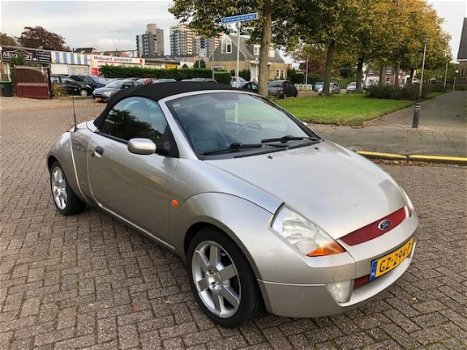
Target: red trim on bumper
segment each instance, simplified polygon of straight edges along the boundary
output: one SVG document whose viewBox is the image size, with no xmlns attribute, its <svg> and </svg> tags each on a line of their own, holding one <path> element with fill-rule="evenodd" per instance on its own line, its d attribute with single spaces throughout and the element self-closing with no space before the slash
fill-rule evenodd
<svg viewBox="0 0 467 350">
<path fill-rule="evenodd" d="M 406 211 L 404 207 L 403 207 L 398 210 L 394 212 L 387 216 L 373 222 L 368 225 L 354 231 L 340 238 L 342 241 L 351 246 L 355 245 L 371 240 L 380 236 L 390 231 L 399 225 L 406 217 Z M 385 220 L 389 220 L 390 224 L 386 229 L 381 229 L 378 227 L 380 223 Z"/>
</svg>

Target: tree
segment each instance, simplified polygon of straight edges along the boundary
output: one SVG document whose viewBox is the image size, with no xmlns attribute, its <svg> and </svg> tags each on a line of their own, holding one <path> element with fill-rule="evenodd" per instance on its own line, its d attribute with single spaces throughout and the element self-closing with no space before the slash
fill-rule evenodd
<svg viewBox="0 0 467 350">
<path fill-rule="evenodd" d="M 290 51 L 297 47 L 304 46 L 306 52 L 320 50 L 325 54 L 325 69 L 323 90 L 323 94 L 328 95 L 334 59 L 336 52 L 347 46 L 353 37 L 353 34 L 359 23 L 357 14 L 359 10 L 361 1 L 357 0 L 298 0 L 294 1 L 285 1 L 281 9 L 282 13 L 278 16 L 281 20 L 274 24 L 274 31 L 279 40 L 277 42 L 284 44 Z"/>
<path fill-rule="evenodd" d="M 51 50 L 71 51 L 69 47 L 65 45 L 65 39 L 61 36 L 55 33 L 49 32 L 44 28 L 40 26 L 34 27 L 25 27 L 19 39 L 20 44 L 25 47 L 36 48 L 41 48 Z"/>
<path fill-rule="evenodd" d="M 195 30 L 199 34 L 208 37 L 217 35 L 222 32 L 229 33 L 230 31 L 228 27 L 220 23 L 222 17 L 251 12 L 258 12 L 260 18 L 258 21 L 248 22 L 249 29 L 245 30 L 251 35 L 251 41 L 260 41 L 261 45 L 259 61 L 259 93 L 266 96 L 268 94 L 267 87 L 268 79 L 269 75 L 268 60 L 269 49 L 271 45 L 273 5 L 281 6 L 278 1 L 266 0 L 247 0 L 243 1 L 225 0 L 174 0 L 173 5 L 169 10 L 182 23 L 187 23 L 191 29 Z"/>
<path fill-rule="evenodd" d="M 405 29 L 401 34 L 402 41 L 392 58 L 397 62 L 400 62 L 400 66 L 404 69 L 410 70 L 412 76 L 415 69 L 421 67 L 424 45 L 427 44 L 426 67 L 431 68 L 439 67 L 444 65 L 449 45 L 450 36 L 441 29 L 442 19 L 439 18 L 435 10 L 424 1 L 410 0 L 404 0 L 400 2 L 400 6 L 406 25 Z"/>
<path fill-rule="evenodd" d="M 0 33 L 0 45 L 11 46 L 15 46 L 17 45 L 16 40 L 12 37 L 8 35 L 5 33 Z"/>
</svg>

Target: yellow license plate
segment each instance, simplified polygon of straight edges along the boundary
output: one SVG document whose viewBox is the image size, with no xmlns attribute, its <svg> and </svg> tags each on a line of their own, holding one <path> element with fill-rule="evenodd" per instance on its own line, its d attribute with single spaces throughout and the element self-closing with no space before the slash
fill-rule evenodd
<svg viewBox="0 0 467 350">
<path fill-rule="evenodd" d="M 370 280 L 377 278 L 392 270 L 402 263 L 411 253 L 413 248 L 413 238 L 412 238 L 399 248 L 388 254 L 376 260 L 372 261 L 371 267 Z"/>
</svg>

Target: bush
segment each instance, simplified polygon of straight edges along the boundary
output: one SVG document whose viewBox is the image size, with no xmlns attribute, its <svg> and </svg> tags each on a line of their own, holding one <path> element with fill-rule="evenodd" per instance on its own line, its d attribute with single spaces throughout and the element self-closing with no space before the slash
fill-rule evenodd
<svg viewBox="0 0 467 350">
<path fill-rule="evenodd" d="M 430 85 L 430 88 L 432 92 L 446 92 L 447 90 L 445 86 L 444 88 L 444 84 L 438 83 Z"/>
<path fill-rule="evenodd" d="M 295 69 L 288 69 L 287 72 L 287 79 L 293 83 L 294 84 L 300 84 L 304 83 L 305 79 L 305 77 L 304 73 Z"/>
<path fill-rule="evenodd" d="M 243 70 L 239 71 L 239 76 L 247 81 L 250 81 L 251 77 L 251 73 L 250 70 L 244 69 L 246 70 Z"/>
<path fill-rule="evenodd" d="M 385 84 L 381 86 L 377 85 L 372 85 L 367 87 L 366 94 L 367 97 L 385 99 L 408 100 L 415 101 L 419 99 L 419 84 L 408 84 L 401 88 L 394 86 Z M 422 90 L 422 99 L 431 91 L 429 86 L 424 84 Z"/>
<path fill-rule="evenodd" d="M 61 85 L 54 84 L 53 86 L 52 84 L 52 96 L 56 97 L 60 96 L 64 96 L 67 95 L 66 89 Z"/>
<path fill-rule="evenodd" d="M 105 65 L 99 69 L 105 78 L 125 78 L 134 77 L 164 79 L 174 79 L 178 80 L 196 78 L 212 78 L 212 71 L 209 69 L 156 69 L 140 67 L 116 66 Z M 230 74 L 224 71 L 218 72 L 214 71 L 214 75 L 216 80 L 220 83 L 229 84 L 230 80 Z"/>
</svg>

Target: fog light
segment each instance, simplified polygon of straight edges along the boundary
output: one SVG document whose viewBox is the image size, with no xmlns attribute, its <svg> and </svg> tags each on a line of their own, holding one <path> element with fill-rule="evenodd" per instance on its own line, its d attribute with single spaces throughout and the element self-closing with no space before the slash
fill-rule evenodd
<svg viewBox="0 0 467 350">
<path fill-rule="evenodd" d="M 344 303 L 349 301 L 351 296 L 351 290 L 352 282 L 351 280 L 347 280 L 345 281 L 333 283 L 327 283 L 327 287 L 334 299 L 339 303 Z"/>
</svg>

